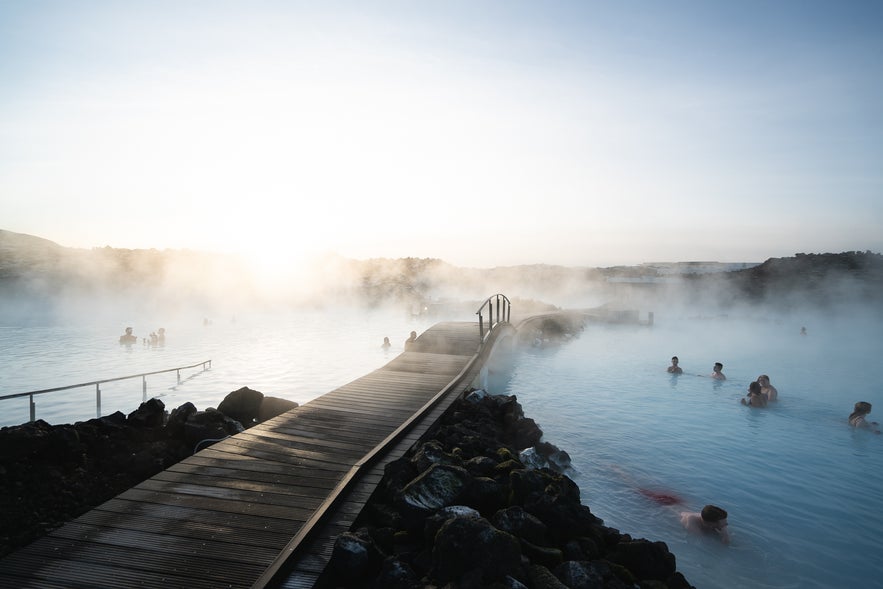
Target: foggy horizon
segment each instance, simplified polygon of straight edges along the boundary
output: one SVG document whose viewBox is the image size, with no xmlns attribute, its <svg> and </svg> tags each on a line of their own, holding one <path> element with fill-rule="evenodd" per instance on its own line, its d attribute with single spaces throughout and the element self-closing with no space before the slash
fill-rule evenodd
<svg viewBox="0 0 883 589">
<path fill-rule="evenodd" d="M 46 238 L 0 230 L 0 258 L 6 279 L 0 281 L 0 325 L 42 320 L 116 322 L 122 317 L 155 317 L 157 322 L 169 323 L 174 317 L 231 317 L 301 308 L 319 310 L 345 307 L 429 314 L 439 317 L 471 318 L 482 300 L 498 292 L 507 295 L 520 315 L 559 309 L 579 310 L 603 307 L 662 312 L 687 316 L 727 313 L 758 317 L 770 312 L 792 314 L 814 309 L 849 310 L 851 305 L 872 303 L 883 278 L 879 254 L 869 252 L 813 253 L 771 260 L 770 278 L 756 278 L 736 272 L 757 267 L 761 262 L 720 263 L 715 261 L 662 262 L 652 265 L 597 268 L 533 264 L 482 269 L 459 267 L 437 258 L 381 258 L 358 260 L 332 256 L 273 269 L 254 265 L 237 256 L 187 250 L 99 248 L 87 249 L 70 248 Z"/>
</svg>

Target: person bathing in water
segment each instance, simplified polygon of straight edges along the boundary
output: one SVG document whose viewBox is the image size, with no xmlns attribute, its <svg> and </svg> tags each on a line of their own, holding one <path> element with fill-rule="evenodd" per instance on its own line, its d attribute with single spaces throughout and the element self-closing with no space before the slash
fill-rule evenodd
<svg viewBox="0 0 883 589">
<path fill-rule="evenodd" d="M 761 389 L 761 393 L 765 396 L 768 402 L 777 401 L 777 389 L 771 385 L 769 375 L 760 375 L 757 379 L 757 381 L 760 385 Z"/>
<path fill-rule="evenodd" d="M 417 336 L 417 335 L 416 331 L 411 331 L 410 334 L 409 338 L 405 340 L 404 346 L 405 350 L 407 350 L 412 347 L 412 345 L 416 342 Z"/>
<path fill-rule="evenodd" d="M 124 334 L 120 336 L 119 341 L 120 345 L 130 346 L 138 341 L 138 337 L 133 334 L 133 327 L 126 327 Z"/>
<path fill-rule="evenodd" d="M 762 394 L 760 382 L 754 381 L 749 384 L 747 396 L 741 400 L 741 404 L 754 407 L 767 407 L 767 397 Z"/>
<path fill-rule="evenodd" d="M 848 421 L 849 425 L 856 428 L 866 428 L 878 435 L 881 433 L 877 422 L 867 421 L 866 416 L 870 414 L 872 406 L 870 403 L 862 401 L 855 403 L 854 410 L 849 416 Z"/>
<path fill-rule="evenodd" d="M 683 373 L 683 369 L 678 366 L 679 360 L 677 356 L 673 356 L 671 359 L 671 365 L 667 368 L 667 372 L 669 373 L 678 375 Z"/>
<path fill-rule="evenodd" d="M 692 533 L 707 535 L 715 535 L 725 544 L 729 544 L 728 523 L 727 519 L 728 513 L 722 508 L 712 505 L 705 505 L 700 513 L 682 512 L 680 515 L 682 524 L 686 530 Z"/>
<path fill-rule="evenodd" d="M 726 376 L 722 372 L 722 363 L 716 362 L 713 367 L 713 371 L 711 375 L 710 374 L 711 378 L 718 380 L 726 380 Z"/>
</svg>

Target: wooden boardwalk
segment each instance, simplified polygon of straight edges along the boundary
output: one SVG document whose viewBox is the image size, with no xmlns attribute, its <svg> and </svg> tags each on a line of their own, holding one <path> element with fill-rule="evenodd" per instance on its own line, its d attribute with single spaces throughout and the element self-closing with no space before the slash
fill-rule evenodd
<svg viewBox="0 0 883 589">
<path fill-rule="evenodd" d="M 379 369 L 295 409 L 205 449 L 127 491 L 0 561 L 0 588 L 130 588 L 311 587 L 327 563 L 335 537 L 350 526 L 382 476 L 383 466 L 402 455 L 476 377 L 480 368 L 478 324 L 469 322 L 439 323 L 420 336 L 413 347 Z"/>
</svg>

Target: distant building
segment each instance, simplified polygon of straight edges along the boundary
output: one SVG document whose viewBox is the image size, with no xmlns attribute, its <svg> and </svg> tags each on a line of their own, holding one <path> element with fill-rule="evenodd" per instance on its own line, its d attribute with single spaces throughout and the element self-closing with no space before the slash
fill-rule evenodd
<svg viewBox="0 0 883 589">
<path fill-rule="evenodd" d="M 649 269 L 654 269 L 658 274 L 664 275 L 703 274 L 728 272 L 747 269 L 760 265 L 760 262 L 745 262 L 723 263 L 712 261 L 691 261 L 689 262 L 673 262 L 651 263 L 642 264 L 641 267 Z"/>
</svg>

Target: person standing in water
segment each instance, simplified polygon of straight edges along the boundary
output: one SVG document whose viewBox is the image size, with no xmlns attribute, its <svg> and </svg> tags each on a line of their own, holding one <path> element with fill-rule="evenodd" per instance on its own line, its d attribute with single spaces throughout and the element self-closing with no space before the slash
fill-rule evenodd
<svg viewBox="0 0 883 589">
<path fill-rule="evenodd" d="M 867 421 L 866 416 L 870 414 L 872 406 L 870 403 L 862 401 L 855 403 L 854 410 L 849 416 L 848 421 L 849 425 L 856 428 L 866 428 L 878 435 L 881 433 L 877 422 Z"/>
<path fill-rule="evenodd" d="M 713 371 L 711 375 L 710 375 L 712 379 L 719 380 L 726 380 L 726 376 L 722 372 L 722 363 L 716 362 L 713 367 Z"/>
<path fill-rule="evenodd" d="M 133 335 L 133 327 L 125 327 L 125 333 L 119 337 L 119 343 L 122 345 L 130 346 L 138 341 L 137 336 Z"/>
<path fill-rule="evenodd" d="M 767 407 L 767 397 L 761 393 L 761 386 L 756 380 L 750 383 L 748 390 L 748 394 L 745 398 L 741 399 L 741 404 L 753 407 Z"/>
<path fill-rule="evenodd" d="M 700 513 L 682 512 L 680 515 L 682 524 L 686 530 L 692 533 L 708 535 L 715 535 L 725 544 L 729 544 L 728 523 L 727 519 L 728 513 L 722 508 L 712 505 L 705 505 Z"/>
<path fill-rule="evenodd" d="M 671 366 L 667 367 L 667 372 L 673 374 L 678 375 L 683 373 L 683 369 L 678 366 L 679 360 L 677 356 L 673 356 L 671 359 Z"/>
<path fill-rule="evenodd" d="M 383 350 L 388 350 L 391 346 L 391 341 L 390 343 L 389 337 L 384 337 L 383 342 L 381 346 Z"/>
<path fill-rule="evenodd" d="M 411 331 L 410 333 L 410 337 L 406 340 L 404 344 L 405 350 L 408 350 L 416 340 L 417 339 L 417 335 L 416 331 Z"/>
<path fill-rule="evenodd" d="M 777 401 L 777 389 L 771 385 L 769 375 L 760 375 L 757 379 L 757 381 L 760 385 L 761 389 L 761 393 L 765 396 L 768 402 Z"/>
</svg>

